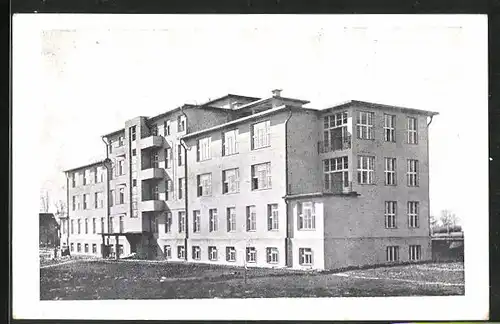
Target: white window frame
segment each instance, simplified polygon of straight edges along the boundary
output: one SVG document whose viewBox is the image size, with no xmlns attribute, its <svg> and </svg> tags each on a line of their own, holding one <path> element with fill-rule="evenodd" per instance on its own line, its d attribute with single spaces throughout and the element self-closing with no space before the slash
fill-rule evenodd
<svg viewBox="0 0 500 324">
<path fill-rule="evenodd" d="M 227 223 L 226 221 L 227 227 L 227 232 L 235 232 L 236 230 L 236 208 L 234 207 L 228 207 L 227 210 Z"/>
<path fill-rule="evenodd" d="M 386 114 L 384 114 L 384 138 L 385 142 L 395 142 L 395 133 L 396 115 Z"/>
<path fill-rule="evenodd" d="M 179 211 L 178 214 L 178 229 L 179 233 L 184 233 L 186 226 L 185 228 L 186 215 L 185 211 Z"/>
<path fill-rule="evenodd" d="M 166 259 L 171 259 L 172 257 L 172 250 L 170 245 L 164 245 L 164 249 L 163 252 Z"/>
<path fill-rule="evenodd" d="M 209 209 L 209 232 L 217 232 L 218 230 L 218 216 L 217 209 L 215 208 L 211 209 Z"/>
<path fill-rule="evenodd" d="M 85 229 L 85 234 L 88 234 L 89 230 L 89 219 L 87 218 L 85 218 L 85 225 L 84 223 L 85 227 L 84 227 Z"/>
<path fill-rule="evenodd" d="M 298 230 L 316 230 L 316 217 L 315 212 L 316 208 L 314 202 L 298 202 L 296 205 L 297 210 Z"/>
<path fill-rule="evenodd" d="M 201 250 L 200 246 L 193 246 L 192 249 L 192 259 L 195 260 L 200 260 L 201 258 Z"/>
<path fill-rule="evenodd" d="M 179 181 L 178 192 L 178 200 L 183 199 L 184 193 L 184 180 L 185 182 L 184 178 L 179 178 L 178 183 Z"/>
<path fill-rule="evenodd" d="M 90 199 L 90 194 L 86 193 L 87 194 L 83 194 L 83 209 L 86 210 L 91 208 L 89 208 L 90 206 L 89 207 Z"/>
<path fill-rule="evenodd" d="M 270 120 L 257 123 L 251 125 L 251 134 L 252 138 L 251 143 L 251 149 L 254 150 L 263 148 L 271 146 L 271 131 Z"/>
<path fill-rule="evenodd" d="M 177 248 L 177 253 L 178 259 L 185 259 L 185 246 L 181 245 L 178 245 Z"/>
<path fill-rule="evenodd" d="M 172 231 L 172 212 L 166 212 L 165 215 L 165 233 L 171 233 Z"/>
<path fill-rule="evenodd" d="M 279 263 L 279 251 L 277 247 L 267 247 L 266 250 L 266 259 L 267 263 L 271 264 L 275 264 Z"/>
<path fill-rule="evenodd" d="M 211 196 L 212 194 L 212 174 L 210 173 L 205 173 L 197 176 L 197 193 L 198 197 L 202 197 Z"/>
<path fill-rule="evenodd" d="M 199 210 L 193 210 L 193 233 L 199 233 L 201 229 L 201 211 Z"/>
<path fill-rule="evenodd" d="M 165 200 L 170 200 L 173 198 L 173 194 L 169 194 L 172 193 L 173 193 L 174 189 L 173 186 L 173 182 L 171 179 L 167 179 L 165 182 Z"/>
<path fill-rule="evenodd" d="M 385 185 L 390 185 L 392 186 L 397 185 L 396 176 L 396 171 L 397 167 L 396 164 L 396 158 L 389 157 L 385 157 L 384 159 L 384 163 L 385 169 L 384 168 L 385 181 Z"/>
<path fill-rule="evenodd" d="M 208 259 L 211 261 L 217 261 L 218 259 L 218 251 L 216 246 L 209 246 L 208 249 Z"/>
<path fill-rule="evenodd" d="M 313 257 L 313 252 L 312 248 L 299 248 L 299 264 L 303 266 L 309 266 L 313 265 L 314 260 Z"/>
<path fill-rule="evenodd" d="M 323 133 L 323 146 L 324 152 L 340 150 L 346 149 L 350 147 L 351 135 L 348 131 L 348 111 L 343 111 L 330 115 L 324 116 Z M 338 129 L 341 129 L 340 138 L 338 135 Z M 340 145 L 337 145 L 337 143 L 340 139 Z"/>
<path fill-rule="evenodd" d="M 409 245 L 409 260 L 412 261 L 417 261 L 421 260 L 421 245 Z"/>
<path fill-rule="evenodd" d="M 256 205 L 252 205 L 246 207 L 246 231 L 249 232 L 256 231 L 257 229 L 256 223 L 257 217 Z"/>
<path fill-rule="evenodd" d="M 357 130 L 357 138 L 359 139 L 370 140 L 374 140 L 373 131 L 374 118 L 374 114 L 373 112 L 363 111 L 358 111 L 357 114 L 356 126 Z"/>
<path fill-rule="evenodd" d="M 272 181 L 271 162 L 262 163 L 251 165 L 251 190 L 257 190 L 272 189 Z"/>
<path fill-rule="evenodd" d="M 125 204 L 125 186 L 123 185 L 118 188 L 119 196 L 118 195 L 119 200 L 119 204 Z"/>
<path fill-rule="evenodd" d="M 234 247 L 226 247 L 226 261 L 231 262 L 236 262 L 236 248 Z"/>
<path fill-rule="evenodd" d="M 92 233 L 95 234 L 96 234 L 97 230 L 96 218 L 94 217 L 92 220 Z"/>
<path fill-rule="evenodd" d="M 408 201 L 407 207 L 408 211 L 408 227 L 411 228 L 419 228 L 419 202 L 417 201 Z"/>
<path fill-rule="evenodd" d="M 246 262 L 249 263 L 256 263 L 257 261 L 257 251 L 255 247 L 246 247 Z"/>
<path fill-rule="evenodd" d="M 349 161 L 348 156 L 341 156 L 343 157 L 332 158 L 323 160 L 324 170 L 324 187 L 326 191 L 335 189 L 334 184 L 335 174 L 340 173 L 342 174 L 342 189 L 349 188 L 350 184 L 349 177 Z"/>
<path fill-rule="evenodd" d="M 389 262 L 395 262 L 399 261 L 399 246 L 387 246 L 386 249 L 386 261 Z"/>
<path fill-rule="evenodd" d="M 275 231 L 279 230 L 279 208 L 278 204 L 268 204 L 268 209 L 267 207 L 268 213 L 268 220 L 267 224 L 268 226 L 268 231 Z"/>
<path fill-rule="evenodd" d="M 374 184 L 374 175 L 375 171 L 374 167 L 375 161 L 375 157 L 373 156 L 359 155 L 357 157 L 357 166 L 358 184 Z"/>
<path fill-rule="evenodd" d="M 231 168 L 233 169 L 229 169 L 223 170 L 222 174 L 223 186 L 223 194 L 227 194 L 238 193 L 240 189 L 239 184 L 240 183 L 239 176 L 239 168 Z"/>
<path fill-rule="evenodd" d="M 222 155 L 225 156 L 233 155 L 239 153 L 238 141 L 238 137 L 239 133 L 238 129 L 234 129 L 224 132 L 223 131 L 222 138 L 223 141 L 222 146 Z"/>
<path fill-rule="evenodd" d="M 180 166 L 184 165 L 185 161 L 185 153 L 184 149 L 181 144 L 178 144 L 178 156 L 177 154 L 178 162 L 178 166 Z"/>
<path fill-rule="evenodd" d="M 385 204 L 385 210 L 384 214 L 385 226 L 386 229 L 396 229 L 397 227 L 397 202 L 395 201 L 385 201 L 384 206 Z"/>
<path fill-rule="evenodd" d="M 165 136 L 169 136 L 171 133 L 171 122 L 170 120 L 166 120 L 164 123 L 164 132 Z"/>
<path fill-rule="evenodd" d="M 155 150 L 151 152 L 151 168 L 159 168 L 159 160 L 160 162 L 159 156 L 159 152 L 156 150 Z"/>
<path fill-rule="evenodd" d="M 172 151 L 173 153 L 172 147 L 171 149 L 170 147 L 165 149 L 165 168 L 168 169 L 172 167 L 173 155 Z"/>
<path fill-rule="evenodd" d="M 407 144 L 418 144 L 418 121 L 416 117 L 407 117 Z"/>
<path fill-rule="evenodd" d="M 204 137 L 206 138 L 202 138 L 197 141 L 197 160 L 200 162 L 212 159 L 211 154 L 211 137 Z"/>
<path fill-rule="evenodd" d="M 186 131 L 186 120 L 185 116 L 181 115 L 180 114 L 177 118 L 177 130 L 178 132 L 182 132 Z"/>
<path fill-rule="evenodd" d="M 407 162 L 407 186 L 410 187 L 418 187 L 419 185 L 418 173 L 419 171 L 419 161 L 415 159 L 408 159 Z"/>
</svg>

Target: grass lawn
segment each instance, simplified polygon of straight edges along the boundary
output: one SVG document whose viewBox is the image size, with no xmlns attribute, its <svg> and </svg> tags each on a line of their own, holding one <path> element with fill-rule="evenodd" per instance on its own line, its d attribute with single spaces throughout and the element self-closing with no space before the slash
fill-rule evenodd
<svg viewBox="0 0 500 324">
<path fill-rule="evenodd" d="M 125 261 L 77 260 L 71 262 L 40 269 L 40 288 L 42 300 L 50 300 L 63 299 L 67 300 L 114 299 L 157 299 L 180 298 L 234 298 L 315 297 L 379 296 L 458 295 L 464 294 L 464 281 L 463 264 L 439 264 L 411 265 L 372 269 L 348 271 L 341 274 L 305 273 L 291 270 L 249 269 L 246 287 L 243 278 L 243 269 L 203 264 L 129 262 Z M 166 277 L 165 282 L 160 282 L 161 277 Z"/>
</svg>

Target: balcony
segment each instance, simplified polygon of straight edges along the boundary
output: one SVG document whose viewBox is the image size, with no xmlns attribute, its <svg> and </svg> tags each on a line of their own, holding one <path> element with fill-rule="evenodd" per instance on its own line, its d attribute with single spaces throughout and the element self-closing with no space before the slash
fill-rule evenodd
<svg viewBox="0 0 500 324">
<path fill-rule="evenodd" d="M 152 167 L 154 168 L 148 168 L 140 171 L 140 177 L 142 180 L 157 179 L 162 179 L 164 178 L 166 174 L 164 169 L 160 168 L 156 168 Z"/>
<path fill-rule="evenodd" d="M 153 135 L 142 139 L 141 138 L 140 145 L 142 149 L 155 148 L 162 147 L 163 145 L 163 138 L 164 137 L 160 136 Z"/>
<path fill-rule="evenodd" d="M 324 193 L 327 193 L 339 195 L 346 195 L 355 194 L 354 190 L 353 192 L 352 182 L 345 183 L 341 181 L 334 181 L 327 184 L 325 182 L 325 186 L 323 190 Z"/>
<path fill-rule="evenodd" d="M 163 211 L 166 209 L 166 205 L 165 201 L 161 200 L 148 200 L 140 202 L 140 211 L 144 212 L 148 212 Z"/>
<path fill-rule="evenodd" d="M 318 152 L 320 153 L 324 153 L 344 150 L 351 149 L 351 136 L 350 135 L 343 137 L 335 138 L 330 142 L 326 142 L 324 141 L 318 142 Z"/>
</svg>

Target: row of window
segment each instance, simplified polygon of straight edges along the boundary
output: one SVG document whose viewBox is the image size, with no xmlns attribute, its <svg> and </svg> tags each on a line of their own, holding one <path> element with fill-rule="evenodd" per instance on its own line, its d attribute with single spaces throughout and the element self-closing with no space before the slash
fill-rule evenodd
<svg viewBox="0 0 500 324">
<path fill-rule="evenodd" d="M 99 166 L 97 167 L 89 168 L 79 172 L 74 172 L 70 174 L 70 180 L 72 188 L 83 185 L 87 185 L 104 182 L 105 180 L 106 168 Z"/>
<path fill-rule="evenodd" d="M 360 139 L 374 139 L 374 134 L 373 130 L 374 126 L 374 112 L 358 111 L 356 117 L 356 125 L 357 137 Z M 396 128 L 396 115 L 384 114 L 384 140 L 387 142 L 395 142 L 396 138 L 395 134 Z M 418 144 L 418 131 L 417 118 L 413 117 L 406 117 L 406 144 Z M 331 120 L 329 120 L 328 126 L 331 126 Z M 325 127 L 327 123 L 327 121 L 325 117 Z M 337 121 L 334 126 L 338 128 L 337 124 Z"/>
<path fill-rule="evenodd" d="M 400 259 L 399 246 L 387 246 L 386 249 L 386 261 L 393 262 L 400 261 Z M 411 261 L 416 261 L 421 260 L 421 246 L 419 245 L 409 245 L 408 254 L 408 259 Z"/>
<path fill-rule="evenodd" d="M 83 243 L 76 243 L 76 252 L 79 253 L 87 253 L 98 254 L 97 244 L 96 243 L 92 243 L 91 245 L 87 243 L 81 244 Z M 120 257 L 124 254 L 124 249 L 122 244 L 118 245 L 118 251 Z M 110 245 L 110 253 L 112 256 L 115 255 L 115 245 Z M 75 243 L 70 243 L 70 250 L 71 252 L 75 252 Z M 91 253 L 89 249 L 89 248 L 91 247 Z M 82 249 L 82 245 L 83 247 L 83 252 Z"/>
<path fill-rule="evenodd" d="M 72 203 L 71 201 L 72 209 L 73 211 L 78 210 L 84 210 L 91 209 L 92 204 L 91 201 L 91 195 L 90 193 L 86 193 L 82 195 L 81 196 L 77 195 L 72 196 Z M 104 208 L 104 193 L 102 192 L 95 192 L 93 196 L 93 208 L 96 209 Z"/>
<path fill-rule="evenodd" d="M 83 224 L 83 229 L 82 226 L 82 219 L 76 219 L 76 234 L 89 234 L 90 229 L 89 218 L 85 218 Z M 119 224 L 118 228 L 120 234 L 124 231 L 124 216 L 118 216 Z M 108 229 L 109 233 L 114 233 L 114 217 L 109 217 Z M 97 233 L 97 218 L 92 218 L 91 230 L 93 235 Z M 105 218 L 101 216 L 100 221 L 100 233 L 105 233 Z M 70 233 L 75 235 L 75 219 L 70 219 Z M 63 227 L 63 234 L 67 233 L 65 227 Z"/>
<path fill-rule="evenodd" d="M 385 201 L 385 228 L 397 228 L 397 201 Z M 415 201 L 407 201 L 407 210 L 408 228 L 419 228 L 419 202 Z"/>
</svg>

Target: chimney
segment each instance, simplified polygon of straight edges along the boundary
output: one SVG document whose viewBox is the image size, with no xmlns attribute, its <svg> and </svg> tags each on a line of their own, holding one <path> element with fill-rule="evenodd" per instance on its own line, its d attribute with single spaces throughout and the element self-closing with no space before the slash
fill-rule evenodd
<svg viewBox="0 0 500 324">
<path fill-rule="evenodd" d="M 273 97 L 277 97 L 275 98 L 281 97 L 281 91 L 283 90 L 279 89 L 274 89 L 276 90 L 272 90 Z"/>
</svg>

